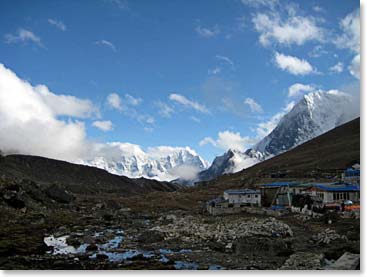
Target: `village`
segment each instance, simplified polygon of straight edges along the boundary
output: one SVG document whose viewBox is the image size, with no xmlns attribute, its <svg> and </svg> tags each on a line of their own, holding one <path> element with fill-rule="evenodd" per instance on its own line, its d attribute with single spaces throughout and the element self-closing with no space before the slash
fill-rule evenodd
<svg viewBox="0 0 367 277">
<path fill-rule="evenodd" d="M 233 214 L 241 212 L 279 216 L 286 213 L 300 213 L 312 217 L 319 217 L 326 213 L 332 212 L 336 212 L 344 217 L 359 218 L 360 206 L 360 165 L 356 164 L 351 167 L 346 169 L 341 175 L 339 180 L 327 183 L 309 182 L 285 181 L 262 184 L 256 188 L 236 189 L 230 189 L 223 192 L 223 195 L 211 200 L 206 203 L 206 209 L 212 215 Z"/>
</svg>

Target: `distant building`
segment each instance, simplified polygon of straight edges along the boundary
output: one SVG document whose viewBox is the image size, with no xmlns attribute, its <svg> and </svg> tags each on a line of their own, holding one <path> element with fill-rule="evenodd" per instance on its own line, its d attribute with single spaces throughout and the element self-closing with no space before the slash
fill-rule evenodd
<svg viewBox="0 0 367 277">
<path fill-rule="evenodd" d="M 240 189 L 238 190 L 228 190 L 224 191 L 223 196 L 216 198 L 211 200 L 206 203 L 206 208 L 209 213 L 213 215 L 237 213 L 243 211 L 247 208 L 256 207 L 261 207 L 261 194 L 260 190 L 244 189 Z"/>
<path fill-rule="evenodd" d="M 315 184 L 307 190 L 307 193 L 312 196 L 317 198 L 325 204 L 333 203 L 340 204 L 345 201 L 349 200 L 353 202 L 360 202 L 360 186 L 347 184 L 343 183 L 333 183 L 329 184 Z"/>
<path fill-rule="evenodd" d="M 262 201 L 262 206 L 268 207 L 272 205 L 289 206 L 291 205 L 293 195 L 299 194 L 310 186 L 310 184 L 302 184 L 298 182 L 289 181 L 277 182 L 266 184 L 260 185 Z"/>
<path fill-rule="evenodd" d="M 360 168 L 359 164 L 356 164 L 352 166 L 354 167 L 348 168 L 342 173 L 342 181 L 351 184 L 360 184 Z"/>
<path fill-rule="evenodd" d="M 261 194 L 260 190 L 245 189 L 242 189 L 238 190 L 228 190 L 224 191 L 223 198 L 228 201 L 229 205 L 238 206 L 244 205 L 261 206 Z"/>
</svg>

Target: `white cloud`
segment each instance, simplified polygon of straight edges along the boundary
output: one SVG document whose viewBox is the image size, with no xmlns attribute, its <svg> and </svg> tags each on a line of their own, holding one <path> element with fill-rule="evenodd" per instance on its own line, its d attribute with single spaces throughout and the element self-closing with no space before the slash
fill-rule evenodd
<svg viewBox="0 0 367 277">
<path fill-rule="evenodd" d="M 245 104 L 249 106 L 252 112 L 261 113 L 263 112 L 263 110 L 260 104 L 257 103 L 254 99 L 250 98 L 246 98 L 244 102 Z"/>
<path fill-rule="evenodd" d="M 43 47 L 40 37 L 37 36 L 37 35 L 30 31 L 22 28 L 21 28 L 17 30 L 16 34 L 7 34 L 4 36 L 5 42 L 9 44 L 22 42 L 24 43 L 31 42 L 41 47 Z"/>
<path fill-rule="evenodd" d="M 344 65 L 342 64 L 344 63 L 339 62 L 333 66 L 330 67 L 329 70 L 330 71 L 334 73 L 339 73 L 343 72 Z"/>
<path fill-rule="evenodd" d="M 310 57 L 317 58 L 328 53 L 328 51 L 326 51 L 322 45 L 316 45 L 308 54 Z"/>
<path fill-rule="evenodd" d="M 310 63 L 306 60 L 291 56 L 285 55 L 281 53 L 276 52 L 275 55 L 275 60 L 277 67 L 294 75 L 305 75 L 316 72 Z"/>
<path fill-rule="evenodd" d="M 109 121 L 95 121 L 92 123 L 92 127 L 93 126 L 105 132 L 110 131 L 113 129 L 113 125 L 112 122 L 108 120 Z"/>
<path fill-rule="evenodd" d="M 54 26 L 60 30 L 62 31 L 66 31 L 66 25 L 61 21 L 59 21 L 55 19 L 48 19 L 48 23 Z"/>
<path fill-rule="evenodd" d="M 220 73 L 221 72 L 221 68 L 220 67 L 216 67 L 212 69 L 209 69 L 208 71 L 208 75 L 215 75 Z"/>
<path fill-rule="evenodd" d="M 281 15 L 275 12 L 265 14 L 267 13 L 258 13 L 253 16 L 252 21 L 256 31 L 260 33 L 259 41 L 264 46 L 268 46 L 272 43 L 276 43 L 286 45 L 293 45 L 291 44 L 302 45 L 308 41 L 323 41 L 324 33 L 323 29 L 317 26 L 316 21 L 313 17 L 309 17 L 297 16 L 293 8 L 286 20 L 282 20 Z"/>
<path fill-rule="evenodd" d="M 174 110 L 172 107 L 165 103 L 160 101 L 159 101 L 154 104 L 158 107 L 158 112 L 162 117 L 169 118 L 170 118 L 175 111 Z"/>
<path fill-rule="evenodd" d="M 360 56 L 359 54 L 355 56 L 352 61 L 348 68 L 351 75 L 353 75 L 355 78 L 360 79 Z"/>
<path fill-rule="evenodd" d="M 256 129 L 257 139 L 259 140 L 263 138 L 269 134 L 277 125 L 284 115 L 288 113 L 294 106 L 296 102 L 291 102 L 287 103 L 285 107 L 283 107 L 281 111 L 272 116 L 268 121 L 262 122 L 258 124 Z"/>
<path fill-rule="evenodd" d="M 300 83 L 296 83 L 292 85 L 288 88 L 288 97 L 294 98 L 299 97 L 305 94 L 306 93 L 316 90 L 315 89 L 314 87 L 310 85 L 305 85 Z"/>
<path fill-rule="evenodd" d="M 313 6 L 313 10 L 316 12 L 320 12 L 318 13 L 322 12 L 325 12 L 324 8 L 321 7 L 316 5 L 317 6 Z"/>
<path fill-rule="evenodd" d="M 276 0 L 241 0 L 241 2 L 245 5 L 252 7 L 258 8 L 259 7 L 268 7 L 272 8 L 280 1 Z"/>
<path fill-rule="evenodd" d="M 177 166 L 173 168 L 169 171 L 169 174 L 173 176 L 178 176 L 181 178 L 179 179 L 188 180 L 194 180 L 197 176 L 201 169 L 197 167 L 188 165 L 180 165 L 182 166 Z"/>
<path fill-rule="evenodd" d="M 214 28 L 210 28 L 199 26 L 198 25 L 195 29 L 195 30 L 201 37 L 206 38 L 212 38 L 216 36 L 220 33 L 219 27 L 217 26 L 212 27 Z"/>
<path fill-rule="evenodd" d="M 340 29 L 342 30 L 342 34 L 336 38 L 335 43 L 337 47 L 341 48 L 345 48 L 349 49 L 355 53 L 359 53 L 360 49 L 360 22 L 359 9 L 356 9 L 356 10 L 349 14 L 344 18 L 340 21 Z"/>
<path fill-rule="evenodd" d="M 194 116 L 190 116 L 190 119 L 197 123 L 200 123 L 202 121 L 200 119 Z"/>
<path fill-rule="evenodd" d="M 112 93 L 107 96 L 106 104 L 110 107 L 110 108 L 115 109 L 122 113 L 126 116 L 137 121 L 142 124 L 147 124 L 151 125 L 155 123 L 155 119 L 151 116 L 137 111 L 135 108 L 137 106 L 142 102 L 142 98 L 136 98 L 128 94 L 125 94 L 123 100 L 118 93 Z"/>
<path fill-rule="evenodd" d="M 128 105 L 136 106 L 139 105 L 142 101 L 142 99 L 140 98 L 136 98 L 130 95 L 130 94 L 126 94 L 124 95 L 125 101 Z"/>
<path fill-rule="evenodd" d="M 233 70 L 234 67 L 234 62 L 229 58 L 225 56 L 217 55 L 216 54 L 216 59 L 217 59 L 224 62 L 228 64 L 232 67 Z"/>
<path fill-rule="evenodd" d="M 209 113 L 209 111 L 204 105 L 197 103 L 199 102 L 192 101 L 188 99 L 184 96 L 179 94 L 170 94 L 169 97 L 170 100 L 178 103 L 186 107 L 191 108 L 199 112 L 204 113 Z"/>
<path fill-rule="evenodd" d="M 200 141 L 199 144 L 200 146 L 204 146 L 208 144 L 213 144 L 211 145 L 216 146 L 216 141 L 212 138 L 210 137 L 206 137 Z"/>
<path fill-rule="evenodd" d="M 111 108 L 116 109 L 121 111 L 123 109 L 122 106 L 121 100 L 120 96 L 116 93 L 112 93 L 108 95 L 107 99 L 107 103 Z"/>
<path fill-rule="evenodd" d="M 253 138 L 247 137 L 242 137 L 239 132 L 233 132 L 226 130 L 227 131 L 220 132 L 218 133 L 218 137 L 215 141 L 214 139 L 210 137 L 206 137 L 198 143 L 201 147 L 207 144 L 212 144 L 213 146 L 226 151 L 226 150 L 230 149 L 242 151 L 246 150 L 248 146 L 249 146 L 255 142 Z"/>
<path fill-rule="evenodd" d="M 34 87 L 34 91 L 37 92 L 44 102 L 52 111 L 55 115 L 60 116 L 70 116 L 82 118 L 86 118 L 95 116 L 99 117 L 99 111 L 97 107 L 93 105 L 91 101 L 87 99 L 80 99 L 74 96 L 66 95 L 61 95 L 55 94 L 49 91 L 48 87 L 44 85 L 38 85 Z"/>
<path fill-rule="evenodd" d="M 117 52 L 117 49 L 115 45 L 111 42 L 107 40 L 98 40 L 100 41 L 95 41 L 94 44 L 104 46 L 106 46 L 115 52 Z"/>
<path fill-rule="evenodd" d="M 0 64 L 0 150 L 7 154 L 18 153 L 36 155 L 79 163 L 98 157 L 105 157 L 107 161 L 116 160 L 120 160 L 122 156 L 130 156 L 135 155 L 144 160 L 158 159 L 161 157 L 174 154 L 181 150 L 185 150 L 197 156 L 195 151 L 188 147 L 172 147 L 164 146 L 148 148 L 145 153 L 140 146 L 128 143 L 117 142 L 103 143 L 93 143 L 87 140 L 84 123 L 70 119 L 62 119 L 58 118 L 54 110 L 40 93 L 39 87 L 43 87 L 44 92 L 49 90 L 43 86 L 33 86 L 28 82 L 21 79 L 10 70 Z M 158 177 L 167 180 L 171 180 L 181 176 L 185 178 L 195 175 L 193 168 L 185 167 L 172 169 L 167 176 L 163 175 Z M 92 125 L 104 131 L 112 130 L 112 123 L 109 121 L 94 121 Z M 66 112 L 58 112 L 62 115 Z M 59 100 L 56 97 L 53 101 Z M 203 160 L 205 165 L 208 163 Z M 48 92 L 56 96 L 56 94 Z"/>
<path fill-rule="evenodd" d="M 351 75 L 352 75 L 358 79 L 360 79 L 360 24 L 360 20 L 359 9 L 357 9 L 350 13 L 344 18 L 340 22 L 340 28 L 343 33 L 336 38 L 335 43 L 338 48 L 343 48 L 348 49 L 355 54 L 355 55 L 348 68 Z"/>
<path fill-rule="evenodd" d="M 19 153 L 46 156 L 47 157 L 72 161 L 86 154 L 89 143 L 86 139 L 85 127 L 83 122 L 70 119 L 62 120 L 57 117 L 58 114 L 70 115 L 77 116 L 84 115 L 84 112 L 77 112 L 73 107 L 71 110 L 65 106 L 65 103 L 80 103 L 78 99 L 64 96 L 58 96 L 50 92 L 43 86 L 34 87 L 29 83 L 21 79 L 14 73 L 0 64 L 0 149 L 6 153 Z M 59 109 L 55 111 L 55 107 L 50 107 L 49 104 L 58 102 L 62 103 Z M 40 87 L 50 95 L 44 97 L 40 92 Z"/>
</svg>

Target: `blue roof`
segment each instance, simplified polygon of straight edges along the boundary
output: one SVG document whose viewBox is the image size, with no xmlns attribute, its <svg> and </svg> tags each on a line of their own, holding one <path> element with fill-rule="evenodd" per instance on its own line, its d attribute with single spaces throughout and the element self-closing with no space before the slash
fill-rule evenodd
<svg viewBox="0 0 367 277">
<path fill-rule="evenodd" d="M 293 186 L 299 185 L 299 183 L 297 182 L 273 182 L 275 183 L 263 184 L 262 187 L 266 187 L 270 188 L 275 187 L 276 189 L 276 187 Z"/>
<path fill-rule="evenodd" d="M 245 189 L 240 189 L 238 190 L 228 190 L 224 191 L 225 193 L 230 194 L 259 194 L 260 192 L 259 190 Z"/>
<path fill-rule="evenodd" d="M 359 169 L 347 168 L 345 171 L 345 176 L 348 177 L 360 176 L 360 171 Z"/>
<path fill-rule="evenodd" d="M 353 191 L 360 191 L 360 186 L 344 184 L 315 184 L 312 186 L 322 190 L 334 192 Z"/>
</svg>

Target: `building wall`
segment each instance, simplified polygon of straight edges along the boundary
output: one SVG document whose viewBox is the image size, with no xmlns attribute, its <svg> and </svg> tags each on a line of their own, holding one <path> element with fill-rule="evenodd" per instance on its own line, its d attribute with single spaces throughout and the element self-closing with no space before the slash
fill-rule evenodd
<svg viewBox="0 0 367 277">
<path fill-rule="evenodd" d="M 261 205 L 261 194 L 243 194 L 245 195 L 239 194 L 230 194 L 224 193 L 224 199 L 229 201 L 229 203 L 234 204 L 248 204 Z"/>
<path fill-rule="evenodd" d="M 341 203 L 345 200 L 350 200 L 354 202 L 358 202 L 360 201 L 359 196 L 359 192 L 336 192 L 316 191 L 312 191 L 311 194 L 312 196 L 316 196 L 322 199 L 323 203 Z"/>
</svg>

